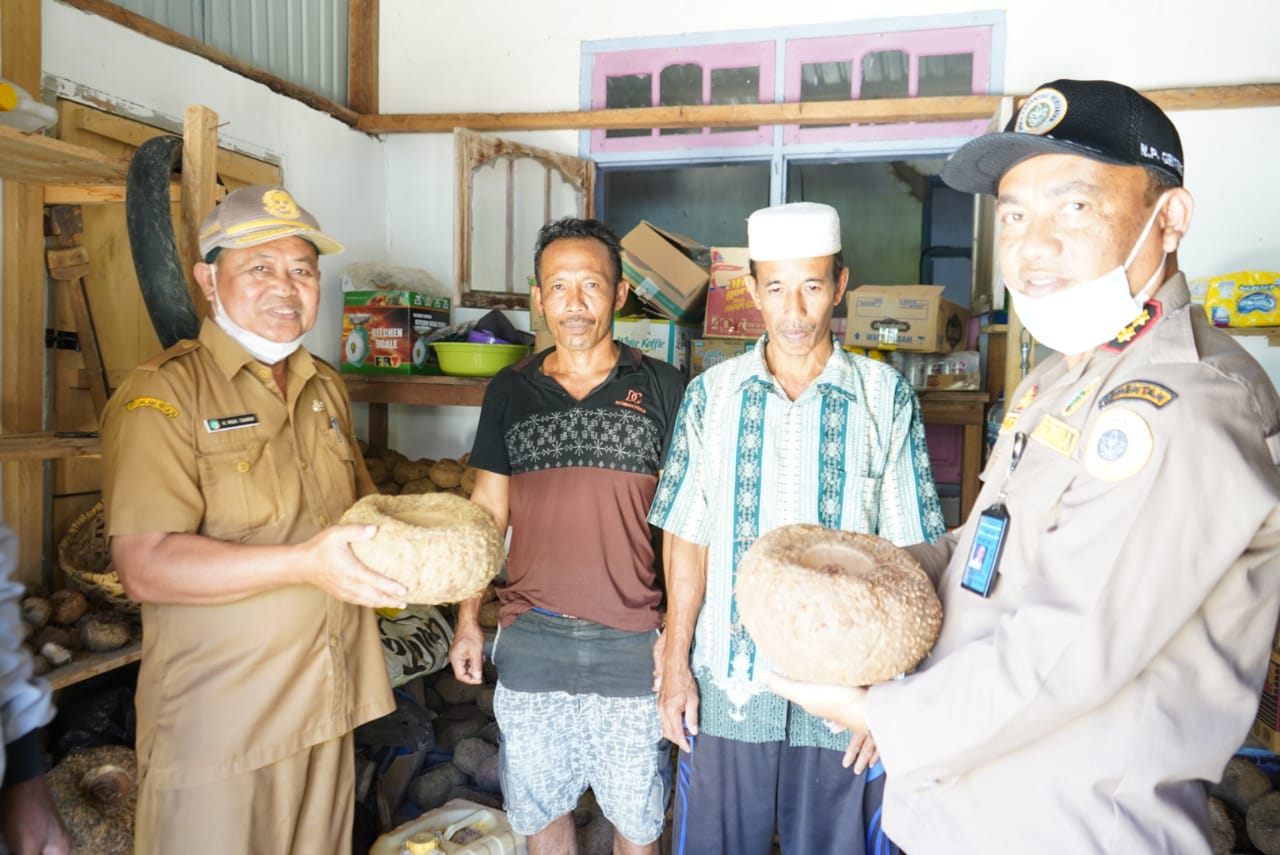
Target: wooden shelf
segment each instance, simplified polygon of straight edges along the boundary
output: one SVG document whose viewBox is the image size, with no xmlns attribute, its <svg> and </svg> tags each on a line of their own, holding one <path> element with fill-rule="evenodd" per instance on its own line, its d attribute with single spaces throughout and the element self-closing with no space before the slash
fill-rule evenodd
<svg viewBox="0 0 1280 855">
<path fill-rule="evenodd" d="M 353 401 L 377 404 L 402 404 L 422 406 L 480 406 L 489 380 L 483 377 L 365 375 L 344 374 L 343 378 Z"/>
<path fill-rule="evenodd" d="M 1280 346 L 1280 327 L 1215 327 L 1234 336 L 1247 337 L 1266 337 L 1268 345 L 1273 347 Z"/>
<path fill-rule="evenodd" d="M 59 437 L 52 433 L 0 435 L 0 461 L 25 461 L 97 455 L 101 453 L 99 437 Z"/>
<path fill-rule="evenodd" d="M 127 176 L 128 160 L 112 157 L 94 150 L 37 134 L 30 134 L 5 126 L 0 126 L 0 178 L 41 185 L 124 185 Z"/>
<path fill-rule="evenodd" d="M 141 660 L 141 641 L 134 641 L 117 650 L 109 652 L 88 654 L 65 665 L 54 669 L 43 675 L 55 691 L 137 661 Z"/>
</svg>

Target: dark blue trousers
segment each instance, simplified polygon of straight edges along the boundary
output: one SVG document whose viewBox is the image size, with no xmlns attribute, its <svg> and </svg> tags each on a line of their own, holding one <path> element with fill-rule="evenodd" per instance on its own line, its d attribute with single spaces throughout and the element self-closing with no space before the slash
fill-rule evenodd
<svg viewBox="0 0 1280 855">
<path fill-rule="evenodd" d="M 885 778 L 881 764 L 858 776 L 841 765 L 843 752 L 819 748 L 790 746 L 784 742 L 744 743 L 701 734 L 691 738 L 692 753 L 680 752 L 676 775 L 672 855 L 770 855 L 776 828 L 783 855 L 901 855 L 900 850 L 884 835 L 879 823 Z"/>
</svg>

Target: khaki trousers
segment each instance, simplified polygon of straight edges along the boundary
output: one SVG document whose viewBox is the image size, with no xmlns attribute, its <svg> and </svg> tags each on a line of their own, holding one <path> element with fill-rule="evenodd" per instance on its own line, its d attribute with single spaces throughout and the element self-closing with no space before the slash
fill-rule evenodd
<svg viewBox="0 0 1280 855">
<path fill-rule="evenodd" d="M 280 762 L 221 781 L 193 787 L 158 789 L 141 782 L 135 829 L 135 855 L 228 855 L 234 853 L 261 855 L 350 855 L 354 810 L 354 741 L 350 731 L 344 737 L 316 745 Z"/>
</svg>

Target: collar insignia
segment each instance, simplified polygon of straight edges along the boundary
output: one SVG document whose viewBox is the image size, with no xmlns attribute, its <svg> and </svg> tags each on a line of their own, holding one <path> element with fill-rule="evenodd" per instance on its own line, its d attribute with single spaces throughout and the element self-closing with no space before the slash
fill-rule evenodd
<svg viewBox="0 0 1280 855">
<path fill-rule="evenodd" d="M 1160 303 L 1155 301 L 1147 301 L 1140 315 L 1120 332 L 1113 340 L 1101 346 L 1101 350 L 1119 353 L 1152 329 L 1155 323 L 1162 316 L 1162 307 Z"/>
</svg>

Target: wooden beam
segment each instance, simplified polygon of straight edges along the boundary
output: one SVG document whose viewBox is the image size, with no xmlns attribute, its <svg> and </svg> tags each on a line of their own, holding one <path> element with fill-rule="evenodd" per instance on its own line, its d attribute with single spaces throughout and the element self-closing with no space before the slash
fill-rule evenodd
<svg viewBox="0 0 1280 855">
<path fill-rule="evenodd" d="M 956 96 L 939 98 L 916 98 L 771 104 L 704 105 L 539 113 L 393 114 L 361 117 L 356 127 L 371 133 L 444 132 L 459 128 L 488 132 L 524 130 L 686 128 L 794 124 L 808 125 L 860 122 L 904 122 L 976 119 L 989 117 L 998 105 L 998 96 Z"/>
<path fill-rule="evenodd" d="M 127 177 L 128 162 L 93 150 L 36 134 L 26 134 L 15 128 L 0 125 L 0 177 L 33 184 L 53 183 L 64 184 L 117 184 L 123 186 Z"/>
<path fill-rule="evenodd" d="M 1148 90 L 1142 93 L 1166 111 L 1269 107 L 1280 106 L 1280 84 L 1242 84 L 1244 85 Z"/>
<path fill-rule="evenodd" d="M 713 105 L 550 112 L 361 115 L 356 127 L 373 134 L 449 132 L 456 128 L 486 131 L 682 128 L 721 127 L 786 124 L 808 125 L 823 124 L 921 122 L 950 121 L 989 118 L 999 106 L 1000 96 L 943 96 L 939 97 L 744 105 Z M 1151 90 L 1144 93 L 1167 111 L 1280 106 L 1280 84 L 1247 84 L 1243 85 Z"/>
<path fill-rule="evenodd" d="M 273 91 L 299 101 L 354 127 L 358 117 L 357 112 L 334 102 L 303 87 L 255 67 L 229 54 L 167 28 L 105 0 L 63 0 L 66 4 L 86 12 L 97 15 L 163 43 L 205 58 L 235 73 L 265 85 Z"/>
<path fill-rule="evenodd" d="M 40 431 L 43 427 L 45 359 L 43 336 L 47 294 L 44 266 L 42 195 L 39 187 L 8 179 L 3 187 L 0 283 L 0 362 L 0 433 Z M 0 469 L 4 521 L 18 539 L 18 563 L 12 578 L 28 584 L 45 584 L 46 520 L 50 501 L 45 486 L 45 463 L 39 459 L 5 463 Z M 38 99 L 42 89 L 42 23 L 41 0 L 0 0 L 0 76 L 12 80 Z M 6 171 L 14 162 L 6 152 L 0 152 L 0 160 Z"/>
<path fill-rule="evenodd" d="M 135 148 L 147 140 L 169 131 L 79 104 L 69 104 L 64 108 L 79 129 Z M 217 149 L 217 175 L 226 181 L 248 184 L 278 184 L 278 165 L 247 155 L 225 149 Z"/>
<path fill-rule="evenodd" d="M 44 201 L 45 205 L 89 205 L 115 203 L 121 203 L 125 201 L 126 190 L 125 186 L 93 185 L 43 185 Z M 177 204 L 181 199 L 181 185 L 174 181 L 170 186 L 170 201 Z"/>
<path fill-rule="evenodd" d="M 348 105 L 359 114 L 374 114 L 378 113 L 379 93 L 379 0 L 349 0 L 348 53 Z"/>
<path fill-rule="evenodd" d="M 209 306 L 201 290 L 195 283 L 192 271 L 196 262 L 201 260 L 198 248 L 198 232 L 203 219 L 214 207 L 216 198 L 217 114 L 203 105 L 189 105 L 185 110 L 182 173 L 181 227 L 184 234 L 184 272 L 197 317 L 206 317 L 209 313 Z"/>
</svg>

